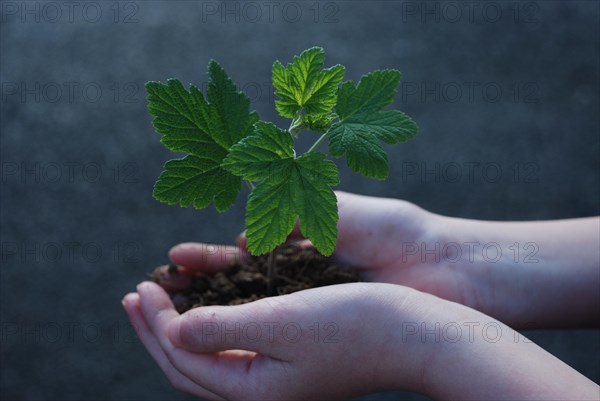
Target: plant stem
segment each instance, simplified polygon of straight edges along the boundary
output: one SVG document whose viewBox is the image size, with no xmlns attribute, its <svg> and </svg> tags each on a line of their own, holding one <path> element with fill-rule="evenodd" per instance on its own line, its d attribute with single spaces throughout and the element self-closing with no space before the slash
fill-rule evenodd
<svg viewBox="0 0 600 401">
<path fill-rule="evenodd" d="M 322 134 L 318 139 L 309 149 L 306 153 L 312 152 L 313 151 L 324 141 L 327 135 L 327 131 L 326 133 Z"/>
<path fill-rule="evenodd" d="M 293 119 L 291 125 L 290 123 L 290 127 L 288 128 L 288 132 L 292 135 L 295 139 L 302 129 L 303 128 L 304 128 L 302 123 L 298 123 L 297 119 Z"/>
<path fill-rule="evenodd" d="M 255 187 L 254 184 L 252 182 L 248 181 L 245 181 L 244 179 L 244 181 L 247 185 L 251 192 Z"/>
<path fill-rule="evenodd" d="M 273 286 L 275 271 L 276 257 L 279 247 L 276 247 L 269 255 L 267 263 L 268 267 L 267 278 L 267 296 L 273 296 L 275 295 Z"/>
</svg>

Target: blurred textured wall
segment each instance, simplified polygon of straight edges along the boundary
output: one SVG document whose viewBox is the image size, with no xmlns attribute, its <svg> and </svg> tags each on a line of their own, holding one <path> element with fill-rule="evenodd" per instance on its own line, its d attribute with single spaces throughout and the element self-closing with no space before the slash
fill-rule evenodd
<svg viewBox="0 0 600 401">
<path fill-rule="evenodd" d="M 166 261 L 168 247 L 181 241 L 230 242 L 243 227 L 243 201 L 223 215 L 211 209 L 200 212 L 162 205 L 151 198 L 152 185 L 170 154 L 160 145 L 145 107 L 144 81 L 173 78 L 205 86 L 207 60 L 216 58 L 248 94 L 263 119 L 284 123 L 274 112 L 270 83 L 270 65 L 276 58 L 286 62 L 303 49 L 317 44 L 326 48 L 327 64 L 343 63 L 351 80 L 377 68 L 400 68 L 404 83 L 395 104 L 419 122 L 420 136 L 403 145 L 389 148 L 391 175 L 385 182 L 364 179 L 343 168 L 341 189 L 364 194 L 404 198 L 436 213 L 482 219 L 517 220 L 566 218 L 599 214 L 599 3 L 595 1 L 556 1 L 424 2 L 391 0 L 306 2 L 121 1 L 70 2 L 2 1 L 0 34 L 1 102 L 1 352 L 0 382 L 2 399 L 57 400 L 191 399 L 174 391 L 135 338 L 121 309 L 120 298 L 153 267 Z M 561 331 L 526 332 L 532 339 L 592 379 L 599 382 L 599 330 Z M 388 393 L 371 399 L 396 399 Z"/>
</svg>

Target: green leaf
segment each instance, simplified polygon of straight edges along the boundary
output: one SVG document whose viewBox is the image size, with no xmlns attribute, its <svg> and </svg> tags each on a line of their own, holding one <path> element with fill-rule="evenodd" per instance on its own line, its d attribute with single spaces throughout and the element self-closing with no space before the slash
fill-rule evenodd
<svg viewBox="0 0 600 401">
<path fill-rule="evenodd" d="M 271 251 L 277 246 L 285 242 L 288 235 L 293 229 L 297 216 L 294 207 L 292 188 L 286 179 L 272 182 L 268 181 L 259 184 L 252 191 L 249 197 L 246 208 L 246 226 L 247 248 L 252 255 L 261 255 Z"/>
<path fill-rule="evenodd" d="M 304 236 L 310 239 L 321 254 L 330 256 L 336 245 L 338 213 L 336 197 L 331 187 L 339 183 L 338 170 L 334 163 L 325 159 L 324 153 L 310 152 L 296 159 L 286 158 L 281 160 L 279 174 L 270 176 L 255 187 L 249 198 L 246 210 L 246 233 L 248 250 L 254 255 L 260 255 L 268 252 L 284 242 L 292 230 L 297 219 L 300 219 L 300 228 Z"/>
<path fill-rule="evenodd" d="M 208 125 L 201 111 L 208 107 L 203 96 L 197 88 L 191 85 L 188 93 L 178 80 L 169 79 L 166 85 L 159 82 L 147 82 L 146 87 L 149 112 L 155 117 L 152 122 L 158 134 L 162 135 L 161 142 L 169 149 L 175 152 L 184 152 L 197 155 L 208 154 L 222 149 L 207 133 L 209 130 Z"/>
<path fill-rule="evenodd" d="M 293 141 L 289 133 L 270 123 L 260 121 L 255 124 L 255 129 L 254 134 L 244 139 L 230 149 L 228 156 L 224 159 L 222 166 L 233 174 L 238 176 L 242 176 L 246 181 L 259 181 L 281 173 L 283 168 L 282 161 L 290 160 L 294 158 Z"/>
<path fill-rule="evenodd" d="M 253 132 L 253 125 L 258 119 L 258 114 L 249 111 L 250 102 L 246 95 L 236 90 L 235 85 L 220 66 L 213 60 L 209 64 L 209 85 L 207 93 L 208 102 L 196 87 L 191 84 L 188 92 L 178 80 L 169 79 L 166 84 L 158 82 L 148 82 L 146 86 L 149 112 L 154 116 L 153 124 L 157 133 L 161 135 L 161 142 L 169 149 L 175 152 L 184 152 L 190 154 L 186 158 L 169 162 L 165 166 L 165 170 L 158 179 L 152 195 L 160 201 L 185 207 L 192 205 L 197 208 L 207 207 L 213 200 L 218 211 L 225 211 L 233 205 L 241 186 L 241 179 L 224 170 L 220 165 L 232 145 Z"/>
<path fill-rule="evenodd" d="M 417 134 L 417 126 L 409 117 L 399 111 L 380 111 L 393 101 L 400 78 L 400 72 L 395 70 L 374 71 L 362 77 L 357 87 L 352 81 L 345 82 L 339 90 L 336 111 L 340 121 L 332 125 L 328 132 L 330 153 L 335 157 L 339 157 L 345 154 L 348 166 L 353 170 L 371 178 L 384 179 L 388 176 L 388 160 L 385 151 L 381 145 L 381 141 L 392 144 L 406 141 Z"/>
<path fill-rule="evenodd" d="M 323 48 L 312 47 L 285 66 L 278 61 L 273 64 L 273 82 L 277 96 L 276 107 L 280 115 L 294 119 L 290 130 L 283 130 L 270 123 L 259 121 L 256 112 L 250 112 L 250 101 L 236 86 L 217 62 L 211 60 L 208 65 L 209 85 L 205 96 L 193 84 L 186 90 L 178 80 L 168 80 L 166 84 L 151 81 L 147 85 L 149 111 L 154 116 L 153 124 L 164 145 L 173 151 L 188 153 L 184 158 L 168 161 L 154 188 L 153 196 L 165 203 L 202 208 L 214 203 L 217 210 L 223 211 L 232 206 L 240 190 L 242 179 L 256 183 L 249 196 L 246 210 L 247 248 L 254 255 L 265 254 L 284 242 L 297 222 L 304 237 L 311 240 L 319 252 L 326 256 L 332 254 L 336 246 L 338 217 L 337 200 L 332 188 L 339 183 L 338 168 L 321 153 L 312 151 L 327 137 L 331 154 L 337 157 L 345 155 L 348 165 L 354 170 L 375 178 L 385 178 L 388 173 L 388 159 L 382 144 L 403 142 L 416 134 L 418 128 L 411 119 L 399 111 L 382 111 L 394 101 L 401 74 L 395 70 L 376 71 L 362 77 L 358 85 L 351 81 L 342 84 L 345 68 L 339 64 L 324 70 L 325 57 Z M 294 139 L 303 128 L 324 134 L 307 152 L 298 157 L 294 149 Z"/>
<path fill-rule="evenodd" d="M 182 159 L 169 160 L 165 165 L 165 170 L 160 176 L 154 188 L 153 197 L 169 204 L 179 204 L 183 207 L 193 206 L 198 209 L 207 207 L 214 200 L 216 209 L 220 211 L 226 210 L 234 203 L 241 186 L 240 179 L 220 168 L 218 157 L 213 160 L 196 156 L 190 155 Z"/>
<path fill-rule="evenodd" d="M 400 83 L 401 75 L 400 71 L 396 70 L 378 70 L 365 75 L 361 79 L 357 87 L 353 81 L 347 81 L 341 86 L 338 95 L 338 102 L 335 108 L 338 115 L 341 120 L 348 118 L 357 113 L 368 113 L 381 110 L 393 102 L 398 87 Z"/>
<path fill-rule="evenodd" d="M 211 106 L 209 124 L 211 137 L 224 148 L 228 149 L 233 145 L 253 132 L 253 124 L 259 119 L 256 112 L 249 113 L 250 101 L 246 94 L 237 90 L 235 83 L 229 78 L 221 66 L 216 61 L 210 60 L 208 69 L 209 77 L 209 85 L 207 91 L 207 95 Z"/>
<path fill-rule="evenodd" d="M 282 117 L 295 118 L 302 109 L 308 114 L 328 114 L 336 104 L 338 88 L 343 79 L 345 68 L 339 64 L 323 70 L 324 58 L 324 50 L 319 47 L 314 47 L 304 51 L 300 56 L 294 56 L 294 62 L 284 67 L 278 60 L 273 64 L 272 71 L 275 94 L 279 99 L 275 100 L 276 109 Z"/>
<path fill-rule="evenodd" d="M 302 122 L 308 130 L 321 133 L 326 132 L 330 128 L 333 123 L 334 115 L 330 114 L 321 114 L 319 115 L 307 115 L 302 118 Z"/>
<path fill-rule="evenodd" d="M 334 163 L 326 159 L 324 154 L 316 152 L 306 153 L 297 158 L 294 157 L 293 142 L 289 133 L 276 127 L 272 123 L 256 122 L 254 134 L 232 147 L 222 166 L 233 174 L 241 176 L 246 180 L 260 181 L 250 194 L 246 211 L 246 231 L 248 250 L 255 255 L 263 254 L 272 250 L 285 241 L 299 217 L 301 232 L 310 240 L 323 255 L 330 255 L 335 247 L 337 235 L 337 207 L 336 198 L 331 188 L 339 183 L 338 170 Z"/>
<path fill-rule="evenodd" d="M 339 184 L 339 174 L 336 165 L 331 161 L 325 159 L 325 154 L 318 152 L 305 153 L 296 160 L 297 167 L 295 171 L 296 175 L 291 181 L 292 186 L 297 186 L 294 197 L 295 207 L 298 212 L 300 223 L 300 229 L 304 236 L 310 239 L 320 253 L 326 256 L 331 255 L 335 249 L 337 238 L 337 226 L 338 218 L 337 199 L 331 187 Z"/>
</svg>

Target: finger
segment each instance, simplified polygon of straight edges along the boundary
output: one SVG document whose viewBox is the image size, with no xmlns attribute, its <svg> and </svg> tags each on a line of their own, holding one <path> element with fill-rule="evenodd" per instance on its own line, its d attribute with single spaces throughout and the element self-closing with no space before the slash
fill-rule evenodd
<svg viewBox="0 0 600 401">
<path fill-rule="evenodd" d="M 304 239 L 302 240 L 297 242 L 296 245 L 297 246 L 301 249 L 314 248 L 314 244 L 309 240 L 308 239 Z"/>
<path fill-rule="evenodd" d="M 162 334 L 166 333 L 165 329 L 170 321 L 178 317 L 179 315 L 167 293 L 159 286 L 155 283 L 146 281 L 137 286 L 140 300 L 139 302 L 141 311 L 145 321 L 153 334 L 157 339 L 163 350 L 167 351 L 172 348 L 172 344 Z"/>
<path fill-rule="evenodd" d="M 174 263 L 184 267 L 189 270 L 210 274 L 222 271 L 235 264 L 242 262 L 246 256 L 244 251 L 237 247 L 233 246 L 219 245 L 199 243 L 184 243 L 174 246 L 169 253 L 169 257 Z"/>
<path fill-rule="evenodd" d="M 334 191 L 337 199 L 338 213 L 339 217 L 337 226 L 338 232 L 336 247 L 332 256 L 341 262 L 359 269 L 372 262 L 374 249 L 379 249 L 380 245 L 380 238 L 372 235 L 371 230 L 374 222 L 368 218 L 370 211 L 381 211 L 381 203 L 373 203 L 374 198 L 354 194 L 341 191 Z M 381 223 L 389 223 L 386 220 Z"/>
<path fill-rule="evenodd" d="M 291 241 L 305 238 L 301 231 L 300 226 L 300 221 L 298 220 L 294 226 L 294 227 L 290 233 L 289 235 L 288 233 L 287 241 Z"/>
<path fill-rule="evenodd" d="M 241 249 L 245 251 L 246 250 L 247 242 L 246 234 L 246 230 L 244 230 L 244 231 L 240 233 L 236 239 L 236 245 Z"/>
<path fill-rule="evenodd" d="M 286 316 L 291 318 L 285 307 L 280 302 L 267 299 L 263 299 L 258 301 L 246 304 L 234 306 L 212 306 L 193 309 L 170 321 L 168 331 L 170 341 L 177 347 L 193 352 L 217 352 L 226 350 L 237 349 L 252 351 L 282 361 L 291 361 L 293 351 L 290 342 L 286 342 L 282 334 L 282 328 L 286 326 L 286 322 L 280 322 L 277 316 Z"/>
<path fill-rule="evenodd" d="M 183 375 L 191 378 L 203 388 L 214 393 L 222 394 L 225 399 L 236 398 L 229 396 L 236 386 L 240 387 L 247 378 L 248 370 L 247 368 L 255 354 L 243 352 L 209 353 L 200 354 L 194 353 L 175 347 L 168 337 L 168 326 L 170 322 L 176 319 L 179 315 L 175 310 L 167 294 L 157 284 L 150 282 L 144 282 L 137 286 L 140 297 L 140 308 L 145 321 L 171 364 Z"/>
<path fill-rule="evenodd" d="M 183 375 L 172 365 L 163 351 L 155 336 L 151 332 L 142 315 L 140 308 L 140 301 L 138 293 L 131 293 L 126 295 L 122 301 L 123 306 L 128 316 L 133 327 L 141 341 L 151 356 L 159 366 L 170 382 L 176 389 L 210 399 L 223 399 L 212 392 L 201 387 L 188 378 Z"/>
</svg>

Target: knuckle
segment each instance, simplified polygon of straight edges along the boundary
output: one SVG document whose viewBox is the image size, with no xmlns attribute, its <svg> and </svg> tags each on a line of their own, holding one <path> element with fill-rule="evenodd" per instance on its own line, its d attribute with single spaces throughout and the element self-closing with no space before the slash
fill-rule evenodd
<svg viewBox="0 0 600 401">
<path fill-rule="evenodd" d="M 201 334 L 202 328 L 202 324 L 201 320 L 197 317 L 192 315 L 193 316 L 187 316 L 180 321 L 179 332 L 179 339 L 183 346 L 192 346 L 198 344 L 198 338 Z"/>
</svg>

